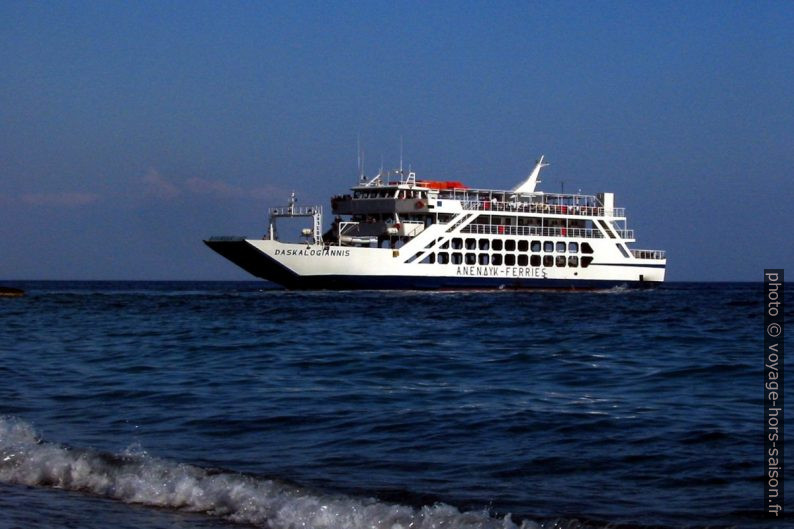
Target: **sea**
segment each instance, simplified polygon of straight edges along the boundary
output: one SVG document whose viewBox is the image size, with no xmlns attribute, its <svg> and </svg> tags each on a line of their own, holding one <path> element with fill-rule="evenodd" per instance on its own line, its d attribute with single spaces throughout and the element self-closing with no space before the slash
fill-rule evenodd
<svg viewBox="0 0 794 529">
<path fill-rule="evenodd" d="M 16 282 L 2 284 L 26 289 L 25 297 L 0 299 L 0 528 L 83 528 L 454 529 L 784 527 L 786 523 L 763 516 L 763 283 L 669 283 L 653 290 L 424 292 L 420 291 L 297 292 L 277 289 L 264 282 Z"/>
</svg>

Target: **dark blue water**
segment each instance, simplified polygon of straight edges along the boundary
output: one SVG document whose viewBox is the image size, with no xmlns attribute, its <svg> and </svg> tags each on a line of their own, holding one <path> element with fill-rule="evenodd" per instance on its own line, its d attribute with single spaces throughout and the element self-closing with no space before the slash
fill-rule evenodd
<svg viewBox="0 0 794 529">
<path fill-rule="evenodd" d="M 263 288 L 264 283 L 16 283 L 29 291 L 26 297 L 0 300 L 0 527 L 224 528 L 254 526 L 282 529 L 584 527 L 612 525 L 679 527 L 728 526 L 775 527 L 760 515 L 763 502 L 762 293 L 760 284 L 672 284 L 652 291 L 407 293 L 380 292 L 298 293 Z"/>
</svg>

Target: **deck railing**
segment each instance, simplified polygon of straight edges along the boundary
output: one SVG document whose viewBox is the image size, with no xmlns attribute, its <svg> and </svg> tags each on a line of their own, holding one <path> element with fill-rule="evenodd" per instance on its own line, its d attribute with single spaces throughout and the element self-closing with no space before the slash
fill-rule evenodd
<svg viewBox="0 0 794 529">
<path fill-rule="evenodd" d="M 272 216 L 284 217 L 299 216 L 312 216 L 319 213 L 322 213 L 322 206 L 285 206 L 283 207 L 275 207 L 269 208 L 269 211 Z"/>
<path fill-rule="evenodd" d="M 653 259 L 658 260 L 665 259 L 666 253 L 664 250 L 644 250 L 632 249 L 631 252 L 634 257 L 638 259 Z"/>
<path fill-rule="evenodd" d="M 488 224 L 468 224 L 460 232 L 467 233 L 511 235 L 536 236 L 553 236 L 570 237 L 593 238 L 605 238 L 600 230 L 594 229 L 555 227 L 523 226 L 519 226 Z M 614 230 L 621 239 L 626 239 L 630 240 L 634 239 L 634 230 Z"/>
<path fill-rule="evenodd" d="M 620 238 L 625 239 L 634 239 L 634 230 L 630 229 L 626 230 L 614 230 Z"/>
<path fill-rule="evenodd" d="M 612 208 L 608 210 L 602 207 L 573 206 L 559 205 L 553 205 L 537 203 L 526 203 L 483 201 L 470 201 L 462 200 L 461 203 L 464 209 L 469 210 L 484 211 L 507 212 L 513 213 L 518 212 L 529 213 L 563 215 L 584 216 L 597 216 L 601 217 L 606 216 L 620 218 L 625 217 L 625 208 Z M 611 211 L 610 215 L 605 214 Z"/>
<path fill-rule="evenodd" d="M 603 238 L 603 234 L 598 230 L 592 229 L 553 227 L 521 226 L 500 225 L 486 224 L 469 224 L 461 229 L 462 233 L 490 234 L 503 235 L 536 236 L 572 237 L 589 238 Z"/>
</svg>

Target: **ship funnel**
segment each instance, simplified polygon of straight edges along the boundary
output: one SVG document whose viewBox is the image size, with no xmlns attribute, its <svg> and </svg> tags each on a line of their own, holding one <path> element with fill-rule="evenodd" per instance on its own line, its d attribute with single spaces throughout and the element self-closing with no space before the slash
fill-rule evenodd
<svg viewBox="0 0 794 529">
<path fill-rule="evenodd" d="M 530 194 L 535 192 L 535 188 L 538 182 L 539 184 L 538 177 L 541 169 L 548 166 L 548 163 L 543 163 L 544 156 L 542 154 L 539 159 L 538 159 L 534 168 L 527 179 L 512 190 L 516 193 L 523 194 Z"/>
</svg>

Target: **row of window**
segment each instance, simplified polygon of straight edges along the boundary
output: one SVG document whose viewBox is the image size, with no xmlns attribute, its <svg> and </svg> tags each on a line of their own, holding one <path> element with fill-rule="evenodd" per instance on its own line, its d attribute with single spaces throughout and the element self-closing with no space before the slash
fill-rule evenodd
<svg viewBox="0 0 794 529">
<path fill-rule="evenodd" d="M 450 241 L 446 241 L 440 245 L 441 249 L 451 249 L 455 250 L 459 249 L 474 250 L 478 249 L 484 251 L 490 250 L 499 251 L 511 251 L 540 253 L 542 248 L 543 253 L 566 253 L 575 254 L 580 252 L 580 244 L 576 242 L 552 241 L 540 241 L 536 240 L 530 241 L 523 239 L 518 240 L 497 238 L 491 239 L 484 238 L 478 239 L 470 238 L 464 239 L 458 238 L 454 238 Z M 581 244 L 581 253 L 588 254 L 592 254 L 593 250 L 589 243 L 585 242 Z"/>
<path fill-rule="evenodd" d="M 485 253 L 480 254 L 452 252 L 429 253 L 420 263 L 425 264 L 451 264 L 509 266 L 555 267 L 588 267 L 593 260 L 593 256 L 585 256 L 581 257 L 572 255 L 541 255 L 535 254 L 531 255 L 523 254 L 516 255 L 512 254 L 494 254 L 490 255 Z"/>
</svg>

